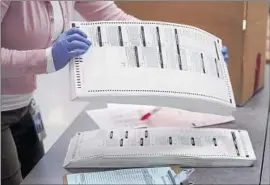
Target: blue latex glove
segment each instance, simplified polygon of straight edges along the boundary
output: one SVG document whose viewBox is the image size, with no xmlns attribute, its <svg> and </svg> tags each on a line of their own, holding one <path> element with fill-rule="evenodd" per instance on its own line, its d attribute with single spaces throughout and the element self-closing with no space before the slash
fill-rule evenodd
<svg viewBox="0 0 270 185">
<path fill-rule="evenodd" d="M 56 71 L 57 71 L 65 67 L 72 58 L 79 56 L 83 54 L 88 50 L 91 45 L 91 42 L 87 39 L 87 35 L 80 30 L 76 28 L 70 28 L 70 29 L 61 34 L 57 40 L 55 42 L 52 47 L 52 55 L 54 64 Z"/>
<path fill-rule="evenodd" d="M 228 47 L 224 46 L 222 48 L 222 54 L 226 63 L 227 65 L 228 63 L 228 61 L 229 57 L 227 52 L 227 48 Z"/>
</svg>

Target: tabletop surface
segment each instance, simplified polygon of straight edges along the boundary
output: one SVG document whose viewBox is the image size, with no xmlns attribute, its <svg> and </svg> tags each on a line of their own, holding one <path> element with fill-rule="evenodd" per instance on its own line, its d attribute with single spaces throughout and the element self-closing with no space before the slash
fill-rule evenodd
<svg viewBox="0 0 270 185">
<path fill-rule="evenodd" d="M 269 134 L 267 135 L 268 139 L 266 139 L 266 131 L 269 130 L 268 123 L 269 91 L 269 69 L 267 68 L 265 88 L 250 100 L 244 107 L 238 108 L 235 116 L 236 120 L 234 123 L 215 126 L 221 128 L 243 129 L 248 131 L 250 136 L 257 159 L 253 167 L 239 168 L 196 168 L 195 171 L 190 180 L 196 184 L 260 184 L 260 180 L 264 184 L 269 184 Z M 63 176 L 70 173 L 85 172 L 81 170 L 67 170 L 63 168 L 63 163 L 71 137 L 77 132 L 79 132 L 94 129 L 98 129 L 97 125 L 91 119 L 84 111 L 77 118 L 63 134 L 41 160 L 27 177 L 23 180 L 22 184 L 63 184 Z M 93 170 L 85 170 L 89 172 Z"/>
<path fill-rule="evenodd" d="M 270 145 L 269 147 L 270 143 L 270 116 L 269 114 L 268 121 L 267 137 L 265 145 L 265 150 L 263 164 L 261 180 L 261 184 L 269 185 L 270 183 L 270 179 L 269 175 L 270 177 L 269 165 L 270 161 L 269 159 Z"/>
</svg>

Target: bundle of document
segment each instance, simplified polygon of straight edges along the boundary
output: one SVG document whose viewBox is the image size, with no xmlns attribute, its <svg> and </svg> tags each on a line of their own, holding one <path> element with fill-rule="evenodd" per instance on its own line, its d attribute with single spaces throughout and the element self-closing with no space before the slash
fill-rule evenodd
<svg viewBox="0 0 270 185">
<path fill-rule="evenodd" d="M 85 185 L 96 184 L 119 184 L 142 185 L 172 185 L 186 185 L 190 184 L 188 179 L 194 170 L 192 169 L 182 169 L 176 170 L 169 167 L 159 167 L 157 168 L 144 168 L 126 169 L 110 171 L 95 172 L 89 173 L 72 174 L 68 175 L 64 178 L 64 184 L 76 185 L 77 184 Z"/>
<path fill-rule="evenodd" d="M 248 134 L 245 130 L 240 130 L 205 128 L 184 128 L 159 127 L 157 128 L 147 128 L 133 129 L 121 128 L 109 130 L 101 129 L 77 133 L 71 140 L 68 149 L 64 163 L 64 168 L 134 168 L 169 165 L 179 165 L 182 167 L 220 167 L 251 166 L 256 159 L 255 154 Z"/>
</svg>

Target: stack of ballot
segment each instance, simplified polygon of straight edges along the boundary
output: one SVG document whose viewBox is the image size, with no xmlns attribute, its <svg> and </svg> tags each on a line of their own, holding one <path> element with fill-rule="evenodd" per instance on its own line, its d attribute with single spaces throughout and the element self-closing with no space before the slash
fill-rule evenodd
<svg viewBox="0 0 270 185">
<path fill-rule="evenodd" d="M 72 174 L 64 176 L 64 184 L 71 185 L 75 185 L 79 184 L 81 185 L 86 184 L 84 185 L 97 184 L 117 184 L 144 185 L 142 184 L 151 185 L 149 184 L 156 185 L 189 185 L 189 176 L 193 173 L 194 169 L 182 169 L 178 167 L 160 167 L 156 168 L 142 168 L 126 169 L 110 171 L 95 172 L 89 173 Z"/>
<path fill-rule="evenodd" d="M 73 136 L 70 142 L 63 166 L 68 169 L 73 168 L 90 168 L 94 169 L 99 168 L 135 168 L 161 166 L 173 164 L 177 164 L 183 167 L 234 167 L 239 166 L 243 167 L 251 166 L 256 159 L 252 144 L 247 131 L 239 130 L 212 128 L 184 128 L 159 127 L 157 128 L 149 128 L 133 129 L 121 128 L 109 130 L 103 129 L 99 129 L 91 131 L 80 132 Z"/>
</svg>

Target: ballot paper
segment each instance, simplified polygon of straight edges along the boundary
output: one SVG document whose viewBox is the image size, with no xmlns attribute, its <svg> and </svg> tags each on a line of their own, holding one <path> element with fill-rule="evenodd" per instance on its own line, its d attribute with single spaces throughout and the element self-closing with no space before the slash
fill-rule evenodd
<svg viewBox="0 0 270 185">
<path fill-rule="evenodd" d="M 222 40 L 216 36 L 201 29 L 191 26 L 166 22 L 144 21 L 108 21 L 94 22 L 71 22 L 70 26 L 75 27 L 86 33 L 92 44 L 90 49 L 84 54 L 73 59 L 70 63 L 70 73 L 71 99 L 74 101 L 86 101 L 91 103 L 99 101 L 109 103 L 132 104 L 148 105 L 174 108 L 197 112 L 202 112 L 225 116 L 232 115 L 236 108 L 234 96 L 226 63 L 222 55 Z"/>
<path fill-rule="evenodd" d="M 184 170 L 177 174 L 169 167 L 161 167 L 157 168 L 140 168 L 128 169 L 109 171 L 98 172 L 88 173 L 73 174 L 67 175 L 67 184 L 73 185 L 80 184 L 90 185 L 91 184 L 134 184 L 141 185 L 145 184 L 148 185 L 152 184 L 161 185 L 179 185 L 184 182 L 188 180 L 188 178 L 194 170 L 190 169 Z"/>
<path fill-rule="evenodd" d="M 171 127 L 204 127 L 218 124 L 227 123 L 234 121 L 234 116 L 222 116 L 203 113 L 192 112 L 180 109 L 169 108 L 165 107 L 151 117 L 147 120 L 143 121 L 140 120 L 140 117 L 144 114 L 150 111 L 155 107 L 151 106 L 125 105 L 112 104 L 108 104 L 108 108 L 104 109 L 92 110 L 87 111 L 87 113 L 96 123 L 100 128 L 109 128 L 124 127 L 133 128 L 156 127 Z"/>
<path fill-rule="evenodd" d="M 90 110 L 86 111 L 87 113 L 99 127 L 100 128 L 115 128 L 119 127 L 134 128 L 143 128 L 148 127 L 149 123 L 151 123 L 147 120 L 143 121 L 140 120 L 140 116 L 144 113 L 144 110 L 131 108 L 132 109 L 118 108 L 105 108 L 107 109 L 102 109 Z"/>
</svg>

